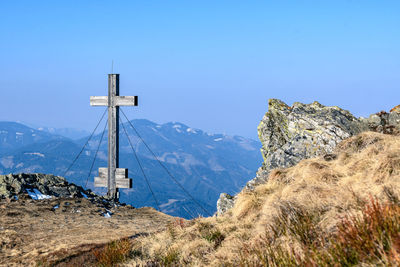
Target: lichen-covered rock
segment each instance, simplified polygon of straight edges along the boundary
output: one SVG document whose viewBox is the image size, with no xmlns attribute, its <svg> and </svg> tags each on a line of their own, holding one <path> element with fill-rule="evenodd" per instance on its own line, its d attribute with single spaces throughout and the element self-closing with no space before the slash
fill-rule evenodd
<svg viewBox="0 0 400 267">
<path fill-rule="evenodd" d="M 105 197 L 97 195 L 90 190 L 85 190 L 80 186 L 69 182 L 63 177 L 39 173 L 27 174 L 21 173 L 23 174 L 14 174 L 0 175 L 0 198 L 6 198 L 15 201 L 22 199 L 46 199 L 50 197 L 71 198 L 88 198 L 93 203 L 100 207 L 108 209 L 124 204 L 117 201 L 111 200 Z M 41 196 L 38 196 L 37 191 L 41 194 Z"/>
<path fill-rule="evenodd" d="M 293 166 L 303 159 L 332 153 L 338 143 L 345 139 L 364 131 L 375 131 L 390 134 L 400 132 L 400 105 L 392 109 L 390 113 L 380 112 L 372 115 L 368 118 L 356 118 L 350 112 L 335 106 L 324 106 L 317 102 L 310 104 L 294 103 L 291 107 L 279 100 L 275 99 L 270 99 L 268 105 L 268 111 L 262 119 L 258 127 L 258 135 L 262 145 L 261 151 L 264 161 L 262 165 L 257 172 L 256 177 L 248 182 L 245 187 L 245 190 L 252 190 L 257 184 L 266 182 L 268 178 L 270 171 L 276 168 L 285 168 Z M 222 193 L 217 203 L 218 214 L 222 214 L 227 210 L 234 205 L 235 197 L 228 198 Z"/>
<path fill-rule="evenodd" d="M 284 168 L 292 166 L 296 164 L 303 159 L 325 154 L 332 153 L 337 144 L 343 140 L 351 136 L 359 133 L 367 129 L 366 125 L 360 121 L 349 112 L 338 107 L 324 106 L 317 102 L 310 104 L 304 104 L 297 102 L 290 107 L 280 100 L 270 98 L 268 110 L 258 127 L 258 133 L 262 146 L 261 152 L 263 156 L 264 160 L 262 167 L 258 171 L 257 176 L 246 185 L 247 189 L 252 189 L 257 183 L 264 182 L 267 178 L 270 171 L 276 168 Z"/>
<path fill-rule="evenodd" d="M 217 214 L 219 215 L 225 213 L 225 212 L 233 207 L 236 197 L 237 196 L 232 196 L 228 194 L 224 193 L 221 193 L 219 198 L 217 202 Z"/>
<path fill-rule="evenodd" d="M 39 190 L 42 194 L 57 197 L 82 197 L 82 193 L 86 195 L 91 195 L 96 196 L 90 190 L 86 191 L 81 187 L 71 183 L 71 184 L 66 181 L 65 178 L 58 176 L 44 174 L 40 174 L 16 174 L 0 175 L 0 198 L 9 198 L 20 195 L 27 194 L 27 190 L 35 189 Z"/>
<path fill-rule="evenodd" d="M 370 115 L 369 118 L 360 118 L 360 122 L 361 121 L 368 126 L 369 130 L 378 132 L 386 134 L 392 134 L 399 133 L 400 131 L 400 110 L 397 105 L 395 108 L 391 109 L 390 113 L 383 111 Z"/>
</svg>

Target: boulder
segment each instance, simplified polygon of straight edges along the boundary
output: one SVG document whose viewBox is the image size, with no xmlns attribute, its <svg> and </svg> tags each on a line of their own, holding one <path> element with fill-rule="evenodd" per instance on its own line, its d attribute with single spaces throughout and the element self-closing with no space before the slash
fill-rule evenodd
<svg viewBox="0 0 400 267">
<path fill-rule="evenodd" d="M 285 168 L 293 166 L 303 159 L 326 154 L 332 153 L 337 144 L 345 139 L 368 129 L 367 125 L 361 122 L 348 111 L 335 106 L 324 106 L 317 102 L 310 104 L 294 103 L 292 107 L 277 99 L 269 99 L 268 112 L 265 114 L 258 127 L 258 135 L 262 145 L 261 151 L 264 161 L 255 178 L 247 183 L 246 188 L 251 189 L 257 184 L 261 182 L 265 182 L 271 170 L 277 168 Z"/>
<path fill-rule="evenodd" d="M 217 214 L 222 214 L 233 207 L 236 197 L 234 196 L 232 196 L 226 193 L 221 193 L 219 198 L 217 202 Z"/>
</svg>

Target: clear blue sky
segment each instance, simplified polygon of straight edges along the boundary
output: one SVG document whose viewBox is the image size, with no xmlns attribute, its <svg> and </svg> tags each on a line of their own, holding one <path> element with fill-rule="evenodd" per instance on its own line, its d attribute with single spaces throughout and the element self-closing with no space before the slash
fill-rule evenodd
<svg viewBox="0 0 400 267">
<path fill-rule="evenodd" d="M 140 95 L 140 107 L 128 109 L 130 118 L 146 118 L 159 123 L 177 121 L 211 132 L 222 132 L 256 138 L 256 128 L 267 108 L 267 98 L 279 98 L 291 105 L 294 101 L 309 102 L 316 100 L 326 105 L 337 105 L 349 110 L 357 116 L 365 116 L 381 110 L 387 110 L 400 103 L 400 1 L 370 0 L 338 1 L 277 0 L 273 1 L 101 1 L 29 1 L 5 0 L 0 2 L 0 120 L 23 121 L 45 126 L 93 129 L 103 109 L 89 106 L 89 95 L 106 95 L 107 75 L 111 70 L 111 61 L 114 60 L 114 70 L 121 75 L 121 95 Z"/>
</svg>

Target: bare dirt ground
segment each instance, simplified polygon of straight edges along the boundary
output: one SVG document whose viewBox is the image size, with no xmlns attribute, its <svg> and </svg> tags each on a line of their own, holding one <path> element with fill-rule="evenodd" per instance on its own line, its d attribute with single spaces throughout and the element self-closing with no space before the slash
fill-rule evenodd
<svg viewBox="0 0 400 267">
<path fill-rule="evenodd" d="M 65 258 L 79 252 L 91 250 L 98 245 L 126 237 L 132 237 L 149 234 L 163 230 L 174 218 L 150 208 L 135 209 L 129 206 L 121 206 L 111 209 L 112 214 L 111 218 L 104 218 L 105 208 L 92 203 L 86 199 L 73 199 L 69 198 L 59 199 L 54 198 L 47 200 L 33 200 L 29 199 L 13 201 L 7 200 L 0 200 L 0 266 L 37 266 L 41 258 Z"/>
</svg>

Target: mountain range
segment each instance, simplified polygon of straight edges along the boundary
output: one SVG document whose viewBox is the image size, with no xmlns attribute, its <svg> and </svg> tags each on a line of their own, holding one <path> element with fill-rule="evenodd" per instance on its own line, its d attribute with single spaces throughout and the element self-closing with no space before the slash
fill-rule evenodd
<svg viewBox="0 0 400 267">
<path fill-rule="evenodd" d="M 175 122 L 159 124 L 143 119 L 138 119 L 130 122 L 156 157 L 150 152 L 142 141 L 136 134 L 129 123 L 120 126 L 120 167 L 129 169 L 129 177 L 133 179 L 133 188 L 121 190 L 121 201 L 132 205 L 136 207 L 151 206 L 172 215 L 188 218 L 211 214 L 216 211 L 216 202 L 221 192 L 226 192 L 232 194 L 239 192 L 248 180 L 253 178 L 262 160 L 260 151 L 261 143 L 254 140 L 238 136 L 232 136 L 221 134 L 210 134 L 198 129 L 191 128 L 181 123 Z M 69 181 L 91 189 L 98 193 L 104 193 L 106 188 L 93 188 L 93 178 L 98 174 L 98 167 L 107 167 L 107 134 L 104 134 L 101 144 L 99 145 L 102 133 L 96 133 L 82 150 L 89 137 L 74 140 L 59 134 L 53 134 L 47 131 L 35 129 L 16 122 L 0 122 L 0 170 L 1 174 L 14 173 L 49 173 L 66 177 Z M 136 153 L 145 173 L 144 177 L 132 150 L 131 143 Z M 66 171 L 82 149 L 81 154 L 70 169 Z M 145 179 L 147 178 L 156 199 L 154 198 Z M 88 172 L 93 163 L 92 172 Z M 129 137 L 125 135 L 124 126 Z"/>
</svg>

